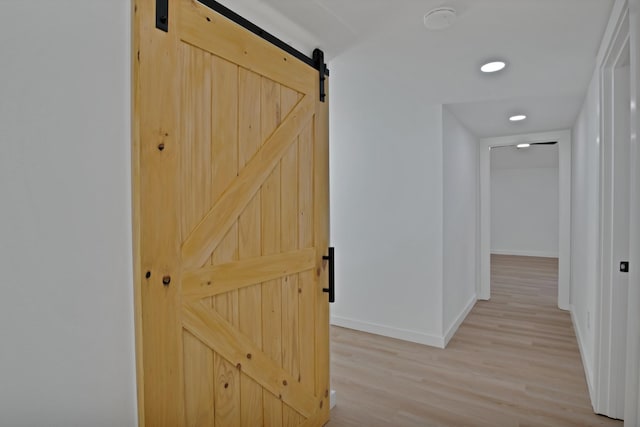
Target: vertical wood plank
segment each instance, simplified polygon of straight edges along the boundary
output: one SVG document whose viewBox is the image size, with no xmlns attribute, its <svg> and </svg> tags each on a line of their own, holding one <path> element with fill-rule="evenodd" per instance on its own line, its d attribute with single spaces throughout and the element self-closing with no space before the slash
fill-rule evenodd
<svg viewBox="0 0 640 427">
<path fill-rule="evenodd" d="M 180 263 L 179 182 L 176 178 L 179 172 L 180 157 L 177 145 L 179 113 L 176 106 L 180 103 L 177 90 L 181 75 L 176 66 L 178 62 L 176 32 L 165 33 L 155 30 L 155 2 L 151 0 L 137 0 L 134 4 L 134 78 L 133 123 L 134 133 L 133 152 L 134 226 L 136 275 L 135 282 L 140 325 L 138 338 L 143 344 L 138 347 L 143 383 L 139 384 L 140 393 L 145 395 L 139 399 L 142 424 L 157 426 L 178 426 L 184 424 L 184 381 L 180 289 Z M 177 2 L 171 2 L 170 13 L 177 13 Z M 171 277 L 171 282 L 167 287 L 163 283 L 163 277 Z M 163 152 L 157 148 L 164 143 Z"/>
<path fill-rule="evenodd" d="M 261 132 L 261 114 L 260 109 L 261 77 L 240 67 L 239 72 L 239 131 L 238 166 L 240 171 L 254 155 L 262 143 Z M 261 195 L 259 191 L 240 216 L 238 223 L 238 239 L 239 259 L 256 257 L 261 255 Z M 239 290 L 239 325 L 240 331 L 250 338 L 257 346 L 262 347 L 262 288 L 260 284 Z M 263 392 L 261 387 L 245 374 L 241 372 L 241 425 L 249 427 L 263 424 Z"/>
<path fill-rule="evenodd" d="M 280 326 L 282 322 L 281 291 L 281 279 L 276 279 L 262 284 L 262 316 L 263 338 L 263 351 L 279 365 L 282 366 L 282 348 Z M 280 165 L 279 163 L 263 185 L 262 190 L 262 255 L 272 255 L 280 252 L 280 218 L 281 214 L 280 197 L 280 188 L 281 182 Z M 262 141 L 266 140 L 280 123 L 280 85 L 268 79 L 263 77 L 261 95 L 261 121 Z M 264 392 L 264 426 L 282 426 L 282 403 L 279 398 L 268 392 Z"/>
<path fill-rule="evenodd" d="M 184 72 L 181 82 L 180 103 L 180 113 L 183 118 L 180 122 L 181 176 L 181 238 L 187 237 L 211 206 L 211 128 L 210 124 L 211 112 L 211 77 L 210 54 L 188 45 L 179 44 L 180 61 L 178 65 Z M 214 426 L 214 391 L 213 355 L 211 350 L 188 332 L 184 331 L 183 338 L 185 393 L 185 420 L 187 426 Z"/>
<path fill-rule="evenodd" d="M 280 85 L 281 112 L 281 119 L 284 119 L 295 106 L 299 100 L 304 96 L 294 90 L 283 85 Z"/>
<path fill-rule="evenodd" d="M 284 252 L 299 249 L 298 200 L 299 196 L 298 183 L 298 141 L 295 141 L 283 158 L 281 164 L 282 185 L 281 192 L 281 245 Z M 298 294 L 298 274 L 282 278 L 282 356 L 283 368 L 300 381 L 299 315 Z M 282 112 L 286 112 L 291 110 L 297 101 L 298 97 L 296 92 L 282 86 L 281 93 Z M 298 413 L 288 405 L 283 405 L 283 417 L 282 422 L 283 426 L 296 426 L 300 424 L 301 419 Z"/>
<path fill-rule="evenodd" d="M 285 403 L 283 406 L 283 416 L 282 425 L 286 427 L 295 427 L 299 426 L 306 419 L 301 415 L 294 409 Z"/>
<path fill-rule="evenodd" d="M 238 260 L 239 256 L 238 251 L 238 224 L 234 224 L 230 229 L 226 237 L 221 242 L 217 249 L 214 252 L 212 256 L 212 265 L 218 265 Z M 213 298 L 212 307 L 216 310 L 227 320 L 233 325 L 239 327 L 239 296 L 238 289 L 230 292 L 214 296 Z"/>
<path fill-rule="evenodd" d="M 238 97 L 239 106 L 238 115 L 239 124 L 238 129 L 239 134 L 238 161 L 238 170 L 241 171 L 244 166 L 248 163 L 255 154 L 262 144 L 261 121 L 261 92 L 262 78 L 258 75 L 239 66 L 238 83 L 238 88 L 239 92 Z"/>
<path fill-rule="evenodd" d="M 237 175 L 238 167 L 238 66 L 215 56 L 211 60 L 211 65 L 214 71 L 212 81 L 212 118 L 211 122 L 212 134 L 211 148 L 212 182 L 211 198 L 214 203 Z M 237 368 L 216 353 L 214 357 L 215 373 L 215 401 L 216 427 L 240 425 L 241 421 L 240 394 L 240 373 Z M 214 265 L 238 260 L 238 225 L 234 224 L 213 254 L 210 261 Z M 228 293 L 216 296 L 212 300 L 213 309 L 235 326 L 239 327 L 238 291 L 233 291 Z"/>
<path fill-rule="evenodd" d="M 215 427 L 223 427 L 240 425 L 240 394 L 241 388 L 240 379 L 240 375 L 237 369 L 218 354 L 214 352 L 214 364 L 215 380 L 214 385 L 215 407 Z"/>
<path fill-rule="evenodd" d="M 330 370 L 329 351 L 329 310 L 328 295 L 321 290 L 328 286 L 328 267 L 327 262 L 322 260 L 322 255 L 327 253 L 328 249 L 330 232 L 329 223 L 329 79 L 325 80 L 326 102 L 321 102 L 316 98 L 316 116 L 314 122 L 314 223 L 315 235 L 314 242 L 318 252 L 318 269 L 316 289 L 316 390 L 320 409 L 323 414 L 322 420 L 326 421 L 329 417 Z"/>
<path fill-rule="evenodd" d="M 214 426 L 214 366 L 213 353 L 210 349 L 203 345 L 201 341 L 184 329 L 183 335 L 184 347 L 185 396 L 185 404 L 186 426 L 190 427 L 209 426 Z"/>
<path fill-rule="evenodd" d="M 212 105 L 211 109 L 212 115 L 211 125 L 212 129 L 212 201 L 215 203 L 238 173 L 238 108 L 239 102 L 238 83 L 239 73 L 238 66 L 218 57 L 212 56 L 212 66 L 214 70 L 212 86 Z"/>
<path fill-rule="evenodd" d="M 315 288 L 317 281 L 315 271 L 300 273 L 298 286 L 299 298 L 299 312 L 300 372 L 301 384 L 311 392 L 315 393 L 316 389 L 315 371 L 316 367 L 315 331 L 316 327 L 316 295 Z M 299 247 L 305 248 L 314 246 L 314 173 L 315 169 L 314 154 L 314 143 L 313 126 L 309 125 L 299 136 L 299 205 L 298 209 Z"/>
<path fill-rule="evenodd" d="M 238 66 L 215 56 L 211 58 L 214 71 L 212 86 L 212 146 L 211 153 L 212 175 L 212 185 L 211 196 L 214 204 L 237 175 L 238 171 Z M 238 229 L 236 223 L 229 231 L 212 255 L 211 262 L 214 265 L 238 260 Z M 238 291 L 233 292 L 213 297 L 213 307 L 229 312 L 229 316 L 223 316 L 233 324 L 238 325 L 237 315 Z"/>
<path fill-rule="evenodd" d="M 179 123 L 180 133 L 181 166 L 180 173 L 182 179 L 180 192 L 182 211 L 180 218 L 182 239 L 186 238 L 191 232 L 211 206 L 211 127 L 210 123 L 211 113 L 211 79 L 210 54 L 188 45 L 180 43 L 179 47 L 180 57 L 179 67 L 185 71 L 181 80 L 179 112 L 182 118 Z"/>
</svg>

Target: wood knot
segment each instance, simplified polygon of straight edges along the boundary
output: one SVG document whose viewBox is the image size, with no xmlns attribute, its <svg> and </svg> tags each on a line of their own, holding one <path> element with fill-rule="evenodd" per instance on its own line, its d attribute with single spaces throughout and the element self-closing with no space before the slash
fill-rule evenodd
<svg viewBox="0 0 640 427">
<path fill-rule="evenodd" d="M 286 386 L 288 385 L 288 382 L 285 380 L 283 380 L 282 383 L 285 387 Z"/>
<path fill-rule="evenodd" d="M 167 275 L 162 278 L 162 283 L 166 286 L 168 286 L 169 285 L 171 281 L 171 277 Z"/>
<path fill-rule="evenodd" d="M 241 370 L 242 366 L 241 363 L 238 363 L 236 366 L 237 369 L 240 370 Z"/>
<path fill-rule="evenodd" d="M 148 279 L 151 277 L 151 272 L 149 271 L 147 271 L 145 275 L 145 278 Z"/>
<path fill-rule="evenodd" d="M 249 352 L 246 356 L 247 359 L 251 360 L 252 358 L 252 354 L 250 353 Z"/>
<path fill-rule="evenodd" d="M 165 149 L 165 145 L 164 143 L 160 143 L 157 148 L 158 148 L 159 151 L 163 151 Z"/>
<path fill-rule="evenodd" d="M 225 390 L 226 389 L 229 387 L 229 383 L 225 383 L 224 386 Z"/>
</svg>

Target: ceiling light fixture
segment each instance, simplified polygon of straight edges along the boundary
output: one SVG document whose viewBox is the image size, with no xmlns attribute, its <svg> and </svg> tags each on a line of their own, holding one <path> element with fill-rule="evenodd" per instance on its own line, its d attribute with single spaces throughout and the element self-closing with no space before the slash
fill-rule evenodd
<svg viewBox="0 0 640 427">
<path fill-rule="evenodd" d="M 530 146 L 530 144 L 528 143 L 521 143 L 523 144 L 519 144 L 516 146 L 518 149 L 523 148 L 529 148 Z"/>
<path fill-rule="evenodd" d="M 452 26 L 457 17 L 457 13 L 455 9 L 451 7 L 438 7 L 427 12 L 424 16 L 424 24 L 427 29 L 432 30 L 443 30 L 448 28 Z"/>
<path fill-rule="evenodd" d="M 492 61 L 481 66 L 481 71 L 485 73 L 493 73 L 501 70 L 505 68 L 506 67 L 506 63 L 502 61 Z"/>
<path fill-rule="evenodd" d="M 513 122 L 516 122 L 525 120 L 528 117 L 525 115 L 514 115 L 510 117 L 509 120 Z"/>
</svg>

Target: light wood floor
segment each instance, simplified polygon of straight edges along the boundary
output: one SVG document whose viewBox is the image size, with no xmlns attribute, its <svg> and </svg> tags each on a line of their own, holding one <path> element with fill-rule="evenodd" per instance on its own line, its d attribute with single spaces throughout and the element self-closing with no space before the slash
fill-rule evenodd
<svg viewBox="0 0 640 427">
<path fill-rule="evenodd" d="M 337 392 L 338 403 L 331 414 L 330 427 L 365 426 L 478 426 L 500 427 L 505 426 L 622 426 L 622 422 L 593 414 L 578 348 L 569 313 L 557 309 L 557 261 L 553 259 L 505 256 L 492 256 L 492 297 L 490 301 L 479 301 L 445 350 L 437 349 L 332 326 L 332 386 Z"/>
</svg>

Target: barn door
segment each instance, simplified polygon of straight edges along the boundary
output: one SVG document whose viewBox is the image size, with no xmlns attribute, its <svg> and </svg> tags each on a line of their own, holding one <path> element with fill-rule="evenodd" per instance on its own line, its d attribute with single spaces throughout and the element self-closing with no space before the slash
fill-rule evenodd
<svg viewBox="0 0 640 427">
<path fill-rule="evenodd" d="M 156 29 L 156 0 L 134 1 L 134 226 L 137 311 L 137 350 L 140 426 L 321 426 L 328 420 L 329 366 L 327 278 L 328 210 L 328 99 L 321 101 L 318 69 L 271 44 L 196 0 L 168 0 L 167 32 Z"/>
</svg>

